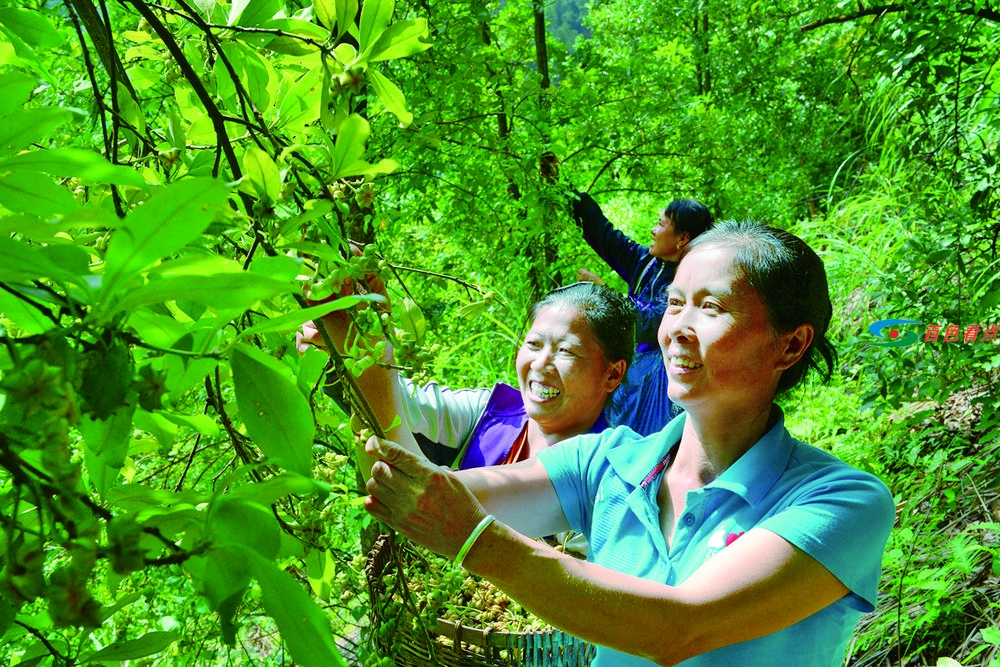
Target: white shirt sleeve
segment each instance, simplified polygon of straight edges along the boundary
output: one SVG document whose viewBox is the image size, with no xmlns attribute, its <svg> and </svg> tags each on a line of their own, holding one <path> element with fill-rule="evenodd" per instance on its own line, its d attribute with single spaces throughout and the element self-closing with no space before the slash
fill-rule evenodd
<svg viewBox="0 0 1000 667">
<path fill-rule="evenodd" d="M 402 399 L 403 411 L 401 418 L 413 433 L 419 433 L 432 441 L 458 450 L 465 444 L 483 413 L 492 393 L 490 389 L 468 389 L 452 390 L 446 387 L 440 387 L 435 381 L 420 387 L 401 376 L 397 376 Z"/>
</svg>

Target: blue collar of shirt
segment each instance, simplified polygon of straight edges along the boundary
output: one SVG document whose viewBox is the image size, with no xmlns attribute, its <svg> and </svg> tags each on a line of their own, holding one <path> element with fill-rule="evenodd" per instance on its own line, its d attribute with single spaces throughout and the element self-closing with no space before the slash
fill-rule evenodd
<svg viewBox="0 0 1000 667">
<path fill-rule="evenodd" d="M 760 502 L 778 480 L 785 469 L 795 443 L 785 428 L 783 413 L 779 407 L 773 406 L 777 413 L 777 422 L 758 442 L 706 488 L 723 488 L 739 496 L 752 506 Z M 637 489 L 650 475 L 654 474 L 680 439 L 687 415 L 683 413 L 674 419 L 659 433 L 643 438 L 621 442 L 607 453 L 607 459 L 620 478 Z"/>
</svg>

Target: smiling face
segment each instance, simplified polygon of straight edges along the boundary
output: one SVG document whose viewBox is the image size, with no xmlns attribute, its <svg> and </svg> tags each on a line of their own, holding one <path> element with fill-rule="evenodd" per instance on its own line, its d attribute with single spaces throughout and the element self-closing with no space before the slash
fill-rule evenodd
<svg viewBox="0 0 1000 667">
<path fill-rule="evenodd" d="M 672 219 L 667 215 L 665 211 L 661 211 L 658 222 L 652 229 L 649 254 L 660 259 L 670 261 L 678 261 L 682 250 L 690 240 L 690 236 L 687 232 L 677 233 Z"/>
<path fill-rule="evenodd" d="M 563 434 L 567 437 L 588 431 L 603 410 L 608 394 L 618 386 L 624 373 L 625 360 L 608 363 L 587 321 L 576 307 L 564 304 L 544 306 L 539 310 L 517 355 L 516 366 L 522 397 L 528 416 L 547 434 Z"/>
<path fill-rule="evenodd" d="M 771 404 L 781 372 L 802 355 L 796 352 L 801 342 L 797 333 L 779 334 L 772 328 L 764 301 L 738 274 L 731 249 L 721 246 L 707 245 L 693 249 L 681 262 L 669 291 L 668 304 L 659 329 L 659 338 L 669 379 L 668 392 L 670 399 L 690 411 L 705 407 L 722 415 L 729 411 L 754 410 Z"/>
</svg>

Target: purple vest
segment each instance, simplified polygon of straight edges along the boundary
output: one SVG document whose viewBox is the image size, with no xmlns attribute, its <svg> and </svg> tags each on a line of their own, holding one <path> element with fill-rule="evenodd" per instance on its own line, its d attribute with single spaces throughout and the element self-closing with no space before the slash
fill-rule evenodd
<svg viewBox="0 0 1000 667">
<path fill-rule="evenodd" d="M 503 383 L 496 383 L 485 409 L 475 427 L 464 449 L 459 455 L 457 469 L 469 469 L 499 464 L 506 459 L 522 429 L 528 420 L 521 395 L 520 390 Z M 603 412 L 590 430 L 595 433 L 603 431 L 608 426 Z"/>
</svg>

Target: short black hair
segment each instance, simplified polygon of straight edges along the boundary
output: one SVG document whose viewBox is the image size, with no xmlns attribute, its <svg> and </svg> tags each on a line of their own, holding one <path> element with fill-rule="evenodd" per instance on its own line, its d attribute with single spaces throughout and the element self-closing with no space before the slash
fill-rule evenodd
<svg viewBox="0 0 1000 667">
<path fill-rule="evenodd" d="M 687 232 L 692 240 L 712 227 L 714 220 L 713 216 L 706 206 L 696 199 L 683 198 L 671 201 L 664 210 L 664 214 L 672 221 L 675 233 L 682 233 Z"/>
</svg>

